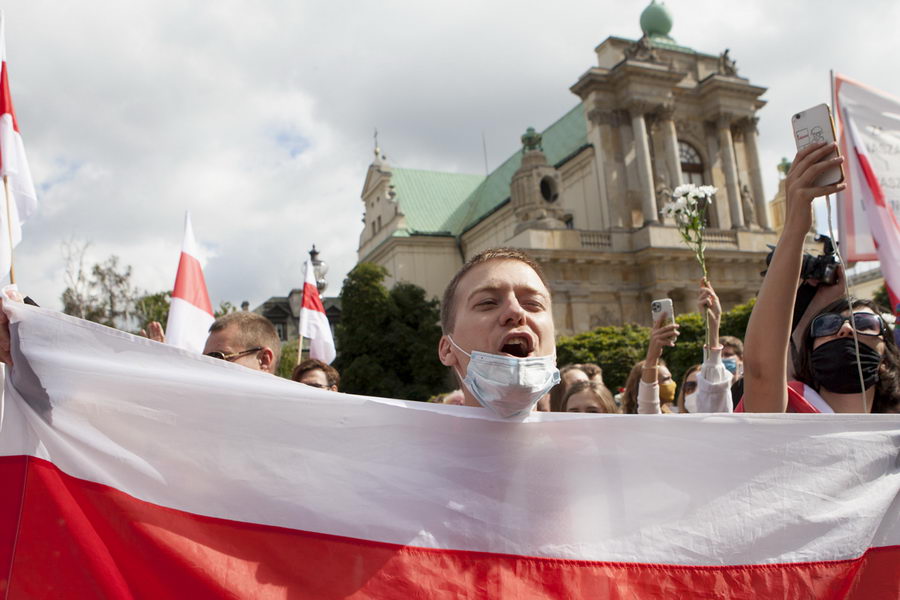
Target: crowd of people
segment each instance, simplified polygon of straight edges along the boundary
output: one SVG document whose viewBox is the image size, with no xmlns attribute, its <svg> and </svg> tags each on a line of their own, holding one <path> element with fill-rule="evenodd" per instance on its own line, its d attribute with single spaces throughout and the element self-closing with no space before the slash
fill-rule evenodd
<svg viewBox="0 0 900 600">
<path fill-rule="evenodd" d="M 839 191 L 845 184 L 816 186 L 816 176 L 842 162 L 842 157 L 831 158 L 835 144 L 812 145 L 798 153 L 785 182 L 787 212 L 785 225 L 751 316 L 743 343 L 737 338 L 719 336 L 722 307 L 713 287 L 704 279 L 698 287 L 697 307 L 707 317 L 708 337 L 702 354 L 677 383 L 662 357 L 663 349 L 676 345 L 679 326 L 665 315 L 652 325 L 645 358 L 633 366 L 621 393 L 615 395 L 604 383 L 602 367 L 594 364 L 573 364 L 557 367 L 550 291 L 540 265 L 517 249 L 497 248 L 485 250 L 468 261 L 449 282 L 441 302 L 440 322 L 442 333 L 436 357 L 456 375 L 460 388 L 440 399 L 443 403 L 485 407 L 503 419 L 521 417 L 535 410 L 565 412 L 641 414 L 751 412 L 900 412 L 900 354 L 891 329 L 872 300 L 842 298 L 843 286 L 800 280 L 804 238 L 811 227 L 812 199 Z M 247 311 L 224 315 L 212 324 L 203 354 L 273 374 L 278 366 L 280 343 L 273 325 L 263 317 Z M 328 364 L 311 359 L 301 362 L 292 372 L 292 380 L 321 389 L 339 391 L 340 374 Z M 0 360 L 12 365 L 8 319 L 0 310 Z M 796 301 L 799 284 L 815 289 L 808 304 Z M 162 327 L 155 323 L 148 326 L 148 337 L 164 342 Z"/>
</svg>

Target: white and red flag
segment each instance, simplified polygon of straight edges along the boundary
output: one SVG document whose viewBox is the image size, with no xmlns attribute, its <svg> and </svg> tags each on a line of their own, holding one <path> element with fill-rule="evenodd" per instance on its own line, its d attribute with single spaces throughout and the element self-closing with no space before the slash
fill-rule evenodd
<svg viewBox="0 0 900 600">
<path fill-rule="evenodd" d="M 37 198 L 11 97 L 6 53 L 5 34 L 5 20 L 0 10 L 0 56 L 2 56 L 2 70 L 0 70 L 0 175 L 4 180 L 8 190 L 8 196 L 0 189 L 0 277 L 5 277 L 10 271 L 12 264 L 12 249 L 21 241 L 22 233 L 21 224 L 37 210 Z"/>
<path fill-rule="evenodd" d="M 303 337 L 310 338 L 310 357 L 330 364 L 336 356 L 336 351 L 332 331 L 325 312 L 324 306 L 319 295 L 313 266 L 311 261 L 306 261 L 302 298 L 302 302 L 299 319 L 299 342 L 301 351 Z"/>
<path fill-rule="evenodd" d="M 166 341 L 175 346 L 197 352 L 202 352 L 208 335 L 208 331 L 214 320 L 213 312 L 206 285 L 202 267 L 199 258 L 199 250 L 193 233 L 190 214 L 186 211 L 183 245 L 178 266 L 174 288 L 172 295 L 166 330 Z"/>
<path fill-rule="evenodd" d="M 848 261 L 878 259 L 890 298 L 892 311 L 897 312 L 900 301 L 900 100 L 840 75 L 834 75 L 835 106 L 841 133 L 840 141 L 843 154 L 846 158 L 845 171 L 848 187 L 841 196 L 839 215 L 841 250 Z"/>
<path fill-rule="evenodd" d="M 28 305 L 3 302 L 11 321 L 13 367 L 6 383 L 6 412 L 0 439 L 0 588 L 8 598 L 543 598 L 849 598 L 897 598 L 900 590 L 900 415 L 590 415 L 536 412 L 519 424 L 501 420 L 485 409 L 334 394 Z"/>
</svg>

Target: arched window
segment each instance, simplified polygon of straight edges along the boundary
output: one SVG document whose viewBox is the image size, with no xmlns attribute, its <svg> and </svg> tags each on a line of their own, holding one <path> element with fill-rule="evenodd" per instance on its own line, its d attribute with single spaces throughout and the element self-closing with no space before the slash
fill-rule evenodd
<svg viewBox="0 0 900 600">
<path fill-rule="evenodd" d="M 687 184 L 703 185 L 704 167 L 701 157 L 697 150 L 689 144 L 679 140 L 678 145 L 683 177 L 683 182 Z"/>
</svg>

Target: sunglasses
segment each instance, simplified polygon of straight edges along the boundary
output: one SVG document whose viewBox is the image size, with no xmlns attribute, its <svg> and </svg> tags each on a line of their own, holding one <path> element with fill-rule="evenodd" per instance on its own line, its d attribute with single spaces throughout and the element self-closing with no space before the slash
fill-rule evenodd
<svg viewBox="0 0 900 600">
<path fill-rule="evenodd" d="M 817 338 L 832 335 L 838 332 L 845 322 L 849 322 L 859 335 L 876 336 L 881 335 L 884 331 L 884 322 L 880 316 L 872 313 L 864 312 L 856 312 L 850 317 L 835 313 L 825 313 L 814 318 L 810 327 L 810 331 L 813 338 Z"/>
<path fill-rule="evenodd" d="M 230 362 L 240 357 L 248 355 L 252 353 L 261 351 L 263 347 L 255 347 L 242 351 L 228 354 L 218 351 L 214 351 L 206 353 L 206 356 L 222 360 L 225 360 Z"/>
</svg>

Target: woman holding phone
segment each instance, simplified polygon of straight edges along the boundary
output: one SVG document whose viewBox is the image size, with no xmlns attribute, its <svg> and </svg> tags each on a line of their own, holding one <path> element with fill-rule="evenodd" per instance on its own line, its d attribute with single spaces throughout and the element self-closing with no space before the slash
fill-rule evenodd
<svg viewBox="0 0 900 600">
<path fill-rule="evenodd" d="M 819 186 L 815 181 L 821 174 L 843 163 L 843 156 L 833 156 L 837 146 L 831 142 L 810 145 L 798 152 L 786 179 L 786 215 L 784 229 L 775 251 L 748 325 L 745 341 L 744 366 L 744 398 L 738 410 L 753 412 L 884 412 L 900 404 L 900 355 L 891 333 L 871 301 L 839 299 L 816 311 L 812 319 L 800 325 L 798 350 L 794 362 L 794 381 L 789 382 L 787 365 L 795 296 L 800 277 L 804 239 L 812 224 L 812 199 L 845 189 L 843 182 Z M 818 293 L 834 295 L 838 287 L 821 285 Z"/>
</svg>

